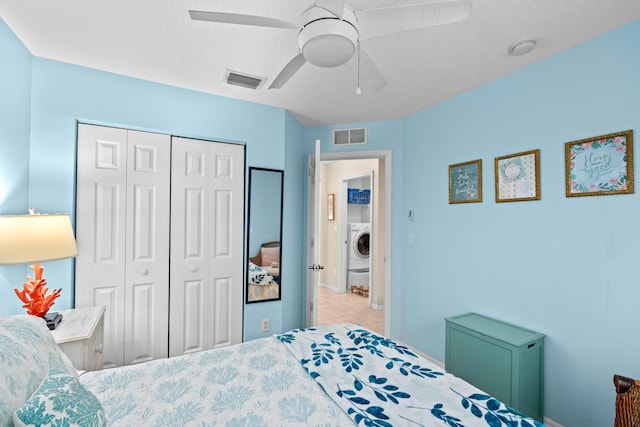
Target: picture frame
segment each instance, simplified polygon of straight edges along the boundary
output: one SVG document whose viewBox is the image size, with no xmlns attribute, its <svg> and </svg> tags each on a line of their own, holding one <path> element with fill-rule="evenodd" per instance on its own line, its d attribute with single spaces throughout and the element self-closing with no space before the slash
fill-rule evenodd
<svg viewBox="0 0 640 427">
<path fill-rule="evenodd" d="M 470 203 L 482 202 L 482 159 L 449 165 L 449 204 Z"/>
<path fill-rule="evenodd" d="M 539 158 L 540 152 L 539 148 L 534 150 L 512 154 L 495 158 L 495 180 L 496 202 L 503 202 L 526 201 L 540 200 L 541 196 L 540 189 L 540 163 Z"/>
<path fill-rule="evenodd" d="M 603 195 L 630 194 L 634 193 L 633 142 L 633 130 L 627 130 L 620 132 L 607 134 L 565 143 L 565 173 L 566 197 L 595 196 Z"/>
<path fill-rule="evenodd" d="M 327 196 L 327 219 L 331 221 L 335 219 L 335 193 L 329 193 Z"/>
</svg>

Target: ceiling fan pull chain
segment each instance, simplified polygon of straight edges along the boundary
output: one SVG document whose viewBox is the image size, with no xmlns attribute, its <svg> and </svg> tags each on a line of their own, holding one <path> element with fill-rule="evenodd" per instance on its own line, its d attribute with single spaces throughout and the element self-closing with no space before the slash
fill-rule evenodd
<svg viewBox="0 0 640 427">
<path fill-rule="evenodd" d="M 360 81 L 360 44 L 358 41 L 357 47 L 357 51 L 358 55 L 357 60 L 357 82 L 356 95 L 360 95 L 361 94 Z"/>
</svg>

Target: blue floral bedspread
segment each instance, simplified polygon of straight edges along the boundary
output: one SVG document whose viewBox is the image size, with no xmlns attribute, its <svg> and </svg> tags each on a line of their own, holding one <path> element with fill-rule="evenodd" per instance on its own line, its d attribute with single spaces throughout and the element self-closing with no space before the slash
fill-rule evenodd
<svg viewBox="0 0 640 427">
<path fill-rule="evenodd" d="M 139 364 L 87 373 L 80 376 L 80 381 L 101 401 L 109 426 L 154 427 L 211 427 L 215 426 L 236 427 L 311 426 L 333 427 L 354 425 L 349 418 L 321 389 L 309 376 L 287 349 L 272 336 L 236 345 L 168 359 L 160 359 Z"/>
<path fill-rule="evenodd" d="M 295 330 L 278 336 L 305 368 L 309 374 L 344 411 L 349 415 L 356 425 L 385 427 L 394 426 L 438 426 L 541 427 L 541 423 L 520 415 L 502 403 L 462 380 L 444 371 L 404 346 L 356 325 L 323 326 Z"/>
</svg>

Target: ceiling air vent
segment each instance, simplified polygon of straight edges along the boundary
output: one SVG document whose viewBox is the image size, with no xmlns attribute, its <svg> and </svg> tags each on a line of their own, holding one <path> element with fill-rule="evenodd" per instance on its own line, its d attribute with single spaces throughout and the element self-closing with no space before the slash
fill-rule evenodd
<svg viewBox="0 0 640 427">
<path fill-rule="evenodd" d="M 226 70 L 225 77 L 225 81 L 227 84 L 234 85 L 251 89 L 255 90 L 261 88 L 264 83 L 266 79 L 261 77 L 255 76 L 250 75 L 230 70 Z"/>
<path fill-rule="evenodd" d="M 343 146 L 357 144 L 367 144 L 367 137 L 366 128 L 354 128 L 352 129 L 337 129 L 333 131 L 333 145 L 338 146 Z"/>
</svg>

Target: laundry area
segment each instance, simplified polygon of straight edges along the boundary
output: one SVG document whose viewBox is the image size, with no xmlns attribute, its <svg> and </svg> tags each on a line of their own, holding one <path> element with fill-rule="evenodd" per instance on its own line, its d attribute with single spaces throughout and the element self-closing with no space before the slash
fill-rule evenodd
<svg viewBox="0 0 640 427">
<path fill-rule="evenodd" d="M 384 208 L 385 193 L 383 184 L 385 174 L 379 158 L 364 158 L 339 161 L 326 161 L 321 163 L 319 219 L 319 260 L 323 267 L 318 276 L 318 287 L 322 289 L 322 295 L 331 296 L 329 307 L 321 317 L 328 321 L 359 321 L 367 309 L 375 311 L 376 322 L 382 321 L 385 297 L 385 225 L 386 212 Z M 336 308 L 342 304 L 343 300 L 353 303 L 353 309 L 342 312 Z M 349 320 L 345 316 L 353 316 Z"/>
<path fill-rule="evenodd" d="M 371 181 L 369 177 L 361 177 L 347 181 L 347 207 L 346 212 L 348 228 L 347 247 L 347 290 L 365 297 L 369 297 L 370 281 L 370 267 L 371 217 L 371 190 L 370 185 Z"/>
</svg>

